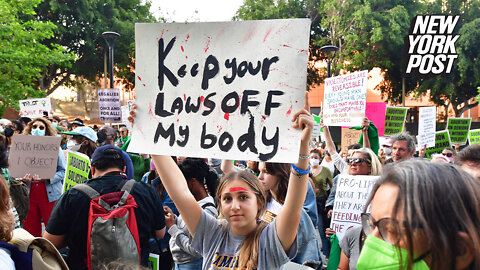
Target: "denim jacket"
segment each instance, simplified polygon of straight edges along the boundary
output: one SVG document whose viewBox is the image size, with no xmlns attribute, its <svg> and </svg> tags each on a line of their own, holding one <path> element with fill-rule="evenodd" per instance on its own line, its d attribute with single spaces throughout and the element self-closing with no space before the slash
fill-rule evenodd
<svg viewBox="0 0 480 270">
<path fill-rule="evenodd" d="M 316 225 L 318 221 L 318 215 L 317 208 L 316 199 L 313 187 L 312 187 L 312 186 L 309 180 L 308 184 L 308 187 L 306 196 L 304 204 L 303 203 L 303 208 L 306 212 L 310 218 L 313 224 Z"/>
<path fill-rule="evenodd" d="M 291 261 L 295 263 L 302 264 L 309 263 L 313 264 L 318 267 L 322 264 L 320 254 L 320 248 L 316 234 L 314 225 L 312 221 L 306 211 L 302 208 L 302 213 L 298 229 L 297 230 L 297 254 Z"/>
<path fill-rule="evenodd" d="M 46 189 L 49 202 L 53 202 L 57 200 L 61 196 L 63 188 L 63 184 L 64 180 L 66 163 L 65 158 L 63 153 L 60 149 L 59 152 L 57 165 L 56 172 L 54 178 L 50 179 L 46 181 L 45 182 Z M 30 188 L 30 183 L 28 183 L 28 187 Z"/>
</svg>

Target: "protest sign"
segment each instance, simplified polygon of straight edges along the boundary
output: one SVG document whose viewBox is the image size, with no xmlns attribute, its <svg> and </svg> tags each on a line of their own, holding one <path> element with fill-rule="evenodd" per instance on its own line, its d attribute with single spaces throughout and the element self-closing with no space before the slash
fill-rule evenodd
<svg viewBox="0 0 480 270">
<path fill-rule="evenodd" d="M 338 176 L 334 203 L 330 227 L 335 231 L 340 242 L 347 230 L 354 226 L 361 226 L 361 214 L 364 210 L 365 205 L 373 186 L 379 177 L 380 176 L 362 175 L 355 175 L 357 176 L 342 174 Z"/>
<path fill-rule="evenodd" d="M 298 158 L 300 131 L 292 128 L 291 119 L 296 110 L 304 106 L 308 49 L 310 30 L 310 19 L 288 19 L 283 20 L 249 21 L 206 23 L 136 24 L 136 94 L 137 114 L 128 151 L 140 153 L 246 160 L 261 160 L 275 162 L 293 162 Z"/>
<path fill-rule="evenodd" d="M 419 107 L 419 121 L 417 141 L 417 148 L 422 150 L 425 146 L 430 147 L 435 147 L 436 118 L 436 107 Z"/>
<path fill-rule="evenodd" d="M 385 126 L 385 124 L 386 102 L 367 102 L 366 109 L 365 113 L 367 118 L 376 126 L 378 131 L 378 134 L 381 138 L 384 134 Z"/>
<path fill-rule="evenodd" d="M 359 141 L 360 137 L 362 133 L 362 130 L 358 130 L 346 128 L 342 127 L 341 132 L 341 150 L 343 153 L 347 153 L 347 147 L 352 144 L 357 144 Z"/>
<path fill-rule="evenodd" d="M 99 109 L 100 121 L 105 122 L 121 122 L 121 114 L 120 97 L 118 89 L 98 89 L 98 97 Z"/>
<path fill-rule="evenodd" d="M 327 126 L 360 126 L 365 116 L 367 87 L 368 71 L 366 70 L 325 79 L 324 93 L 323 112 L 324 124 Z"/>
<path fill-rule="evenodd" d="M 121 106 L 122 123 L 127 127 L 127 129 L 131 130 L 132 126 L 130 122 L 129 123 L 128 118 L 130 110 L 128 105 L 124 105 L 126 106 Z"/>
<path fill-rule="evenodd" d="M 384 135 L 394 135 L 402 132 L 403 130 L 404 125 L 408 108 L 400 107 L 387 107 L 386 109 L 385 120 L 385 126 Z"/>
<path fill-rule="evenodd" d="M 453 144 L 458 144 L 462 145 L 466 144 L 468 133 L 471 123 L 471 119 L 469 118 L 449 118 L 448 121 L 447 125 L 447 129 L 449 133 L 451 142 Z"/>
<path fill-rule="evenodd" d="M 321 133 L 321 129 L 320 124 L 321 117 L 317 116 L 313 114 L 312 115 L 315 121 L 313 133 L 312 131 L 312 138 L 314 138 L 318 139 Z"/>
<path fill-rule="evenodd" d="M 470 130 L 468 136 L 470 146 L 471 145 L 476 144 L 480 144 L 480 129 L 476 129 L 474 130 Z"/>
<path fill-rule="evenodd" d="M 149 253 L 149 259 L 148 266 L 149 264 L 149 269 L 154 270 L 159 270 L 160 268 L 160 256 L 157 254 L 153 253 Z"/>
<path fill-rule="evenodd" d="M 441 153 L 445 147 L 451 147 L 449 132 L 445 130 L 441 131 L 439 131 L 435 133 L 435 146 L 426 149 L 425 157 L 430 159 L 433 154 Z"/>
<path fill-rule="evenodd" d="M 37 174 L 42 179 L 50 179 L 55 176 L 59 153 L 61 137 L 53 136 L 44 136 L 22 135 L 15 134 L 13 137 L 9 157 L 9 169 L 12 177 L 19 178 L 23 177 L 27 173 L 32 175 Z"/>
<path fill-rule="evenodd" d="M 44 116 L 44 112 L 47 112 L 49 116 L 51 113 L 52 107 L 50 98 L 39 98 L 35 99 L 19 100 L 20 110 L 21 116 L 23 116 L 31 118 L 42 117 Z"/>
<path fill-rule="evenodd" d="M 71 188 L 72 186 L 86 182 L 89 178 L 90 168 L 90 160 L 88 156 L 84 154 L 78 152 L 68 151 L 67 156 L 67 162 L 63 189 L 62 193 Z"/>
</svg>

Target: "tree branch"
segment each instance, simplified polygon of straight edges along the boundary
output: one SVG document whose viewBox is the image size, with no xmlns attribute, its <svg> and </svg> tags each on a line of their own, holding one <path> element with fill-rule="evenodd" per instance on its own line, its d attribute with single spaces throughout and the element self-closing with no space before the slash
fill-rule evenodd
<svg viewBox="0 0 480 270">
<path fill-rule="evenodd" d="M 50 89 L 46 92 L 45 96 L 47 96 L 54 92 L 57 88 L 65 83 L 69 78 L 72 73 L 72 71 L 68 71 L 66 75 Z"/>
</svg>

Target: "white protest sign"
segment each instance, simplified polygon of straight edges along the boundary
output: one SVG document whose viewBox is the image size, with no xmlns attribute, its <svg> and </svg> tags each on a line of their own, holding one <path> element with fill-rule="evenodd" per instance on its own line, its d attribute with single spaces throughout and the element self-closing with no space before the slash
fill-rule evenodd
<svg viewBox="0 0 480 270">
<path fill-rule="evenodd" d="M 30 118 L 43 117 L 45 110 L 49 115 L 52 113 L 50 113 L 52 109 L 51 102 L 50 98 L 39 98 L 35 99 L 19 100 L 20 110 L 21 117 L 22 116 L 28 117 Z"/>
<path fill-rule="evenodd" d="M 120 122 L 121 118 L 120 97 L 118 89 L 98 89 L 98 99 L 99 107 L 100 121 L 105 122 Z"/>
<path fill-rule="evenodd" d="M 127 128 L 127 129 L 131 130 L 132 127 L 130 121 L 129 123 L 128 118 L 130 110 L 128 105 L 124 105 L 126 106 L 121 106 L 122 122 Z"/>
<path fill-rule="evenodd" d="M 310 19 L 279 20 L 203 23 L 150 24 L 136 24 L 136 118 L 128 151 L 140 153 L 246 160 L 268 160 L 272 162 L 293 162 L 298 158 L 300 131 L 292 128 L 291 118 L 296 110 L 304 106 L 304 99 L 310 29 Z"/>
<path fill-rule="evenodd" d="M 348 229 L 354 226 L 361 226 L 361 214 L 363 211 L 367 200 L 370 194 L 372 187 L 380 176 L 360 175 L 355 176 L 351 175 L 342 174 L 338 176 L 335 197 L 330 227 L 335 231 L 340 242 L 341 240 Z"/>
<path fill-rule="evenodd" d="M 59 153 L 61 137 L 53 136 L 44 136 L 22 135 L 15 134 L 13 137 L 9 157 L 9 169 L 12 177 L 19 178 L 23 177 L 24 175 L 28 173 L 32 175 L 36 174 L 43 179 L 50 179 L 55 176 Z"/>
<path fill-rule="evenodd" d="M 427 147 L 431 147 L 435 146 L 436 119 L 436 107 L 432 106 L 433 107 L 420 107 L 419 112 L 419 121 L 417 141 L 417 147 L 422 150 L 426 144 Z"/>
<path fill-rule="evenodd" d="M 360 126 L 365 116 L 366 104 L 367 87 L 368 71 L 366 70 L 325 79 L 323 110 L 323 119 L 325 126 Z"/>
</svg>

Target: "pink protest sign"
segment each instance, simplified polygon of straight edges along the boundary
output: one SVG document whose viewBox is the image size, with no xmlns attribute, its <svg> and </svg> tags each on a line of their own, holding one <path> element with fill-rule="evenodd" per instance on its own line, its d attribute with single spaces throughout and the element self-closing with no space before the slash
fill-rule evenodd
<svg viewBox="0 0 480 270">
<path fill-rule="evenodd" d="M 366 107 L 366 116 L 369 120 L 373 122 L 377 128 L 379 133 L 379 137 L 384 135 L 385 123 L 386 103 L 382 102 L 367 102 Z"/>
</svg>

